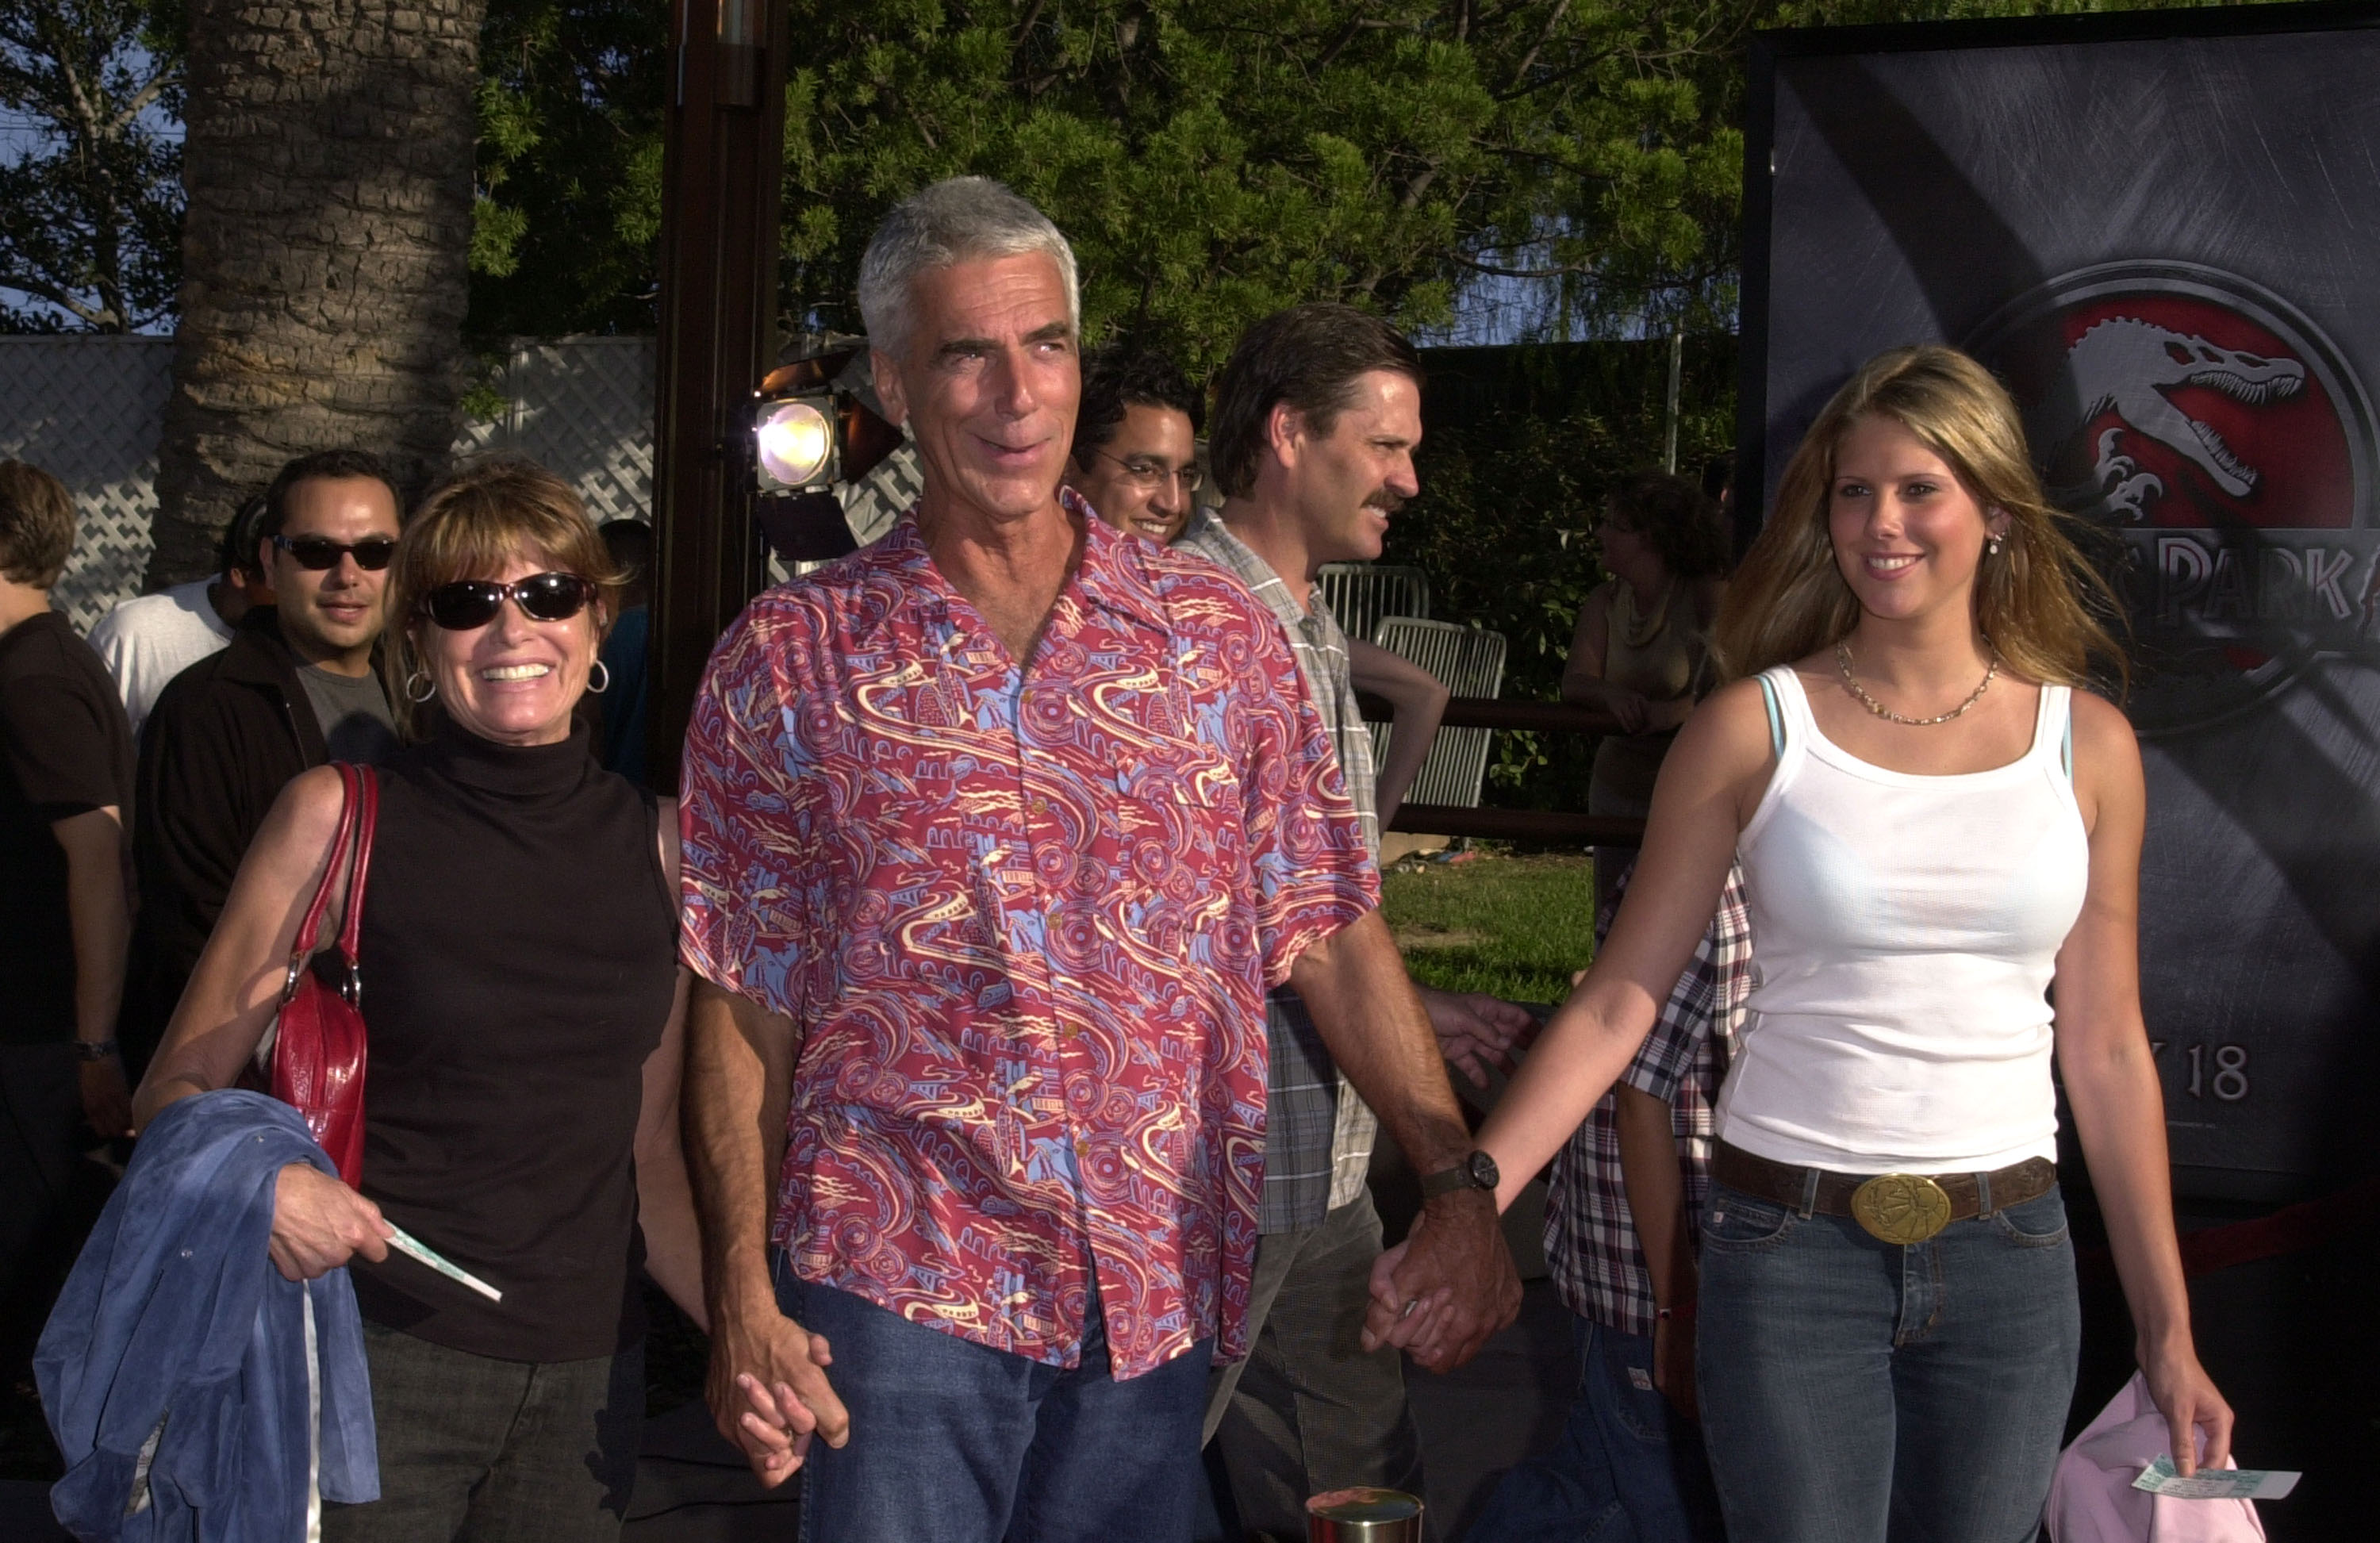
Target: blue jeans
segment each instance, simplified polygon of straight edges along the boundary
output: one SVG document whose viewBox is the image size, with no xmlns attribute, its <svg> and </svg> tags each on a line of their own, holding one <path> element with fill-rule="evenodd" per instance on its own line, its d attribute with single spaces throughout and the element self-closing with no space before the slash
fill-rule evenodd
<svg viewBox="0 0 2380 1543">
<path fill-rule="evenodd" d="M 1715 1476 L 1731 1543 L 2029 1543 L 2036 1537 L 2074 1385 L 2081 1335 L 2073 1255 L 2059 1191 L 1949 1226 L 1922 1245 L 1884 1244 L 1850 1219 L 1816 1215 L 1714 1185 L 1703 1230 L 1697 1369 L 1699 1398 Z"/>
<path fill-rule="evenodd" d="M 1653 1341 L 1580 1318 L 1573 1320 L 1579 1364 L 1577 1391 L 1557 1446 L 1509 1470 L 1465 1536 L 1466 1543 L 1715 1543 L 1722 1537 L 1701 1438 L 1693 1423 L 1677 1415 L 1652 1384 Z"/>
<path fill-rule="evenodd" d="M 1112 1380 L 1095 1287 L 1079 1366 L 1070 1370 L 990 1348 L 908 1321 L 856 1295 L 798 1281 L 778 1255 L 774 1261 L 780 1308 L 807 1329 L 828 1336 L 833 1358 L 830 1378 L 851 1416 L 851 1440 L 840 1451 L 814 1442 L 806 1464 L 800 1537 L 829 1543 L 999 1543 L 1002 1538 L 1053 1543 L 1125 1538 L 1188 1543 L 1203 1475 L 1198 1441 L 1212 1348 L 1208 1341 L 1137 1379 Z"/>
</svg>

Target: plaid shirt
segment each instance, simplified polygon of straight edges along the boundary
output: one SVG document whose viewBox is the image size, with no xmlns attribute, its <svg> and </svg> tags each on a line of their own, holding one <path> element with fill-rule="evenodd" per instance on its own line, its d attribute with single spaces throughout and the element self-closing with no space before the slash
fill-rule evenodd
<svg viewBox="0 0 2380 1543">
<path fill-rule="evenodd" d="M 1303 1002 L 1284 987 L 1269 994 L 1267 1005 L 1270 1057 L 1266 1171 L 1260 1232 L 1272 1234 L 1318 1226 L 1327 1210 L 1349 1204 L 1364 1192 L 1378 1130 L 1377 1118 L 1338 1072 Z M 1175 544 L 1199 552 L 1235 574 L 1279 619 L 1316 705 L 1337 748 L 1345 787 L 1362 822 L 1367 845 L 1376 857 L 1379 842 L 1373 741 L 1354 695 L 1347 638 L 1317 588 L 1302 609 L 1274 570 L 1217 519 L 1211 510 L 1200 510 Z"/>
<path fill-rule="evenodd" d="M 1739 1041 L 1752 979 L 1750 927 L 1740 867 L 1730 871 L 1714 919 L 1621 1080 L 1670 1105 L 1679 1146 L 1689 1242 L 1698 1242 L 1699 1214 L 1707 1193 L 1718 1093 Z M 1544 1250 L 1560 1297 L 1575 1313 L 1621 1332 L 1650 1336 L 1656 1321 L 1657 1301 L 1623 1186 L 1613 1095 L 1607 1092 L 1555 1160 L 1545 1222 Z"/>
</svg>

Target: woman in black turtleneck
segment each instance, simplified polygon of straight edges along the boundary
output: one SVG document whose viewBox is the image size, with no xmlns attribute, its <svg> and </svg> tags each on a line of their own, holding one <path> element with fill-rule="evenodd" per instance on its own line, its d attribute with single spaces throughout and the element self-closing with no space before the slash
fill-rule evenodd
<svg viewBox="0 0 2380 1543">
<path fill-rule="evenodd" d="M 322 1533 L 331 1540 L 615 1537 L 632 1484 L 643 1403 L 639 1265 L 700 1321 L 698 1248 L 675 1121 L 684 985 L 677 968 L 675 810 L 599 767 L 575 718 L 621 579 L 570 487 L 532 463 L 502 460 L 468 468 L 431 493 L 405 532 L 389 589 L 390 635 L 418 740 L 385 766 L 359 945 L 369 1051 L 361 1195 L 302 1164 L 282 1171 L 270 1251 L 293 1280 L 349 1264 L 365 1321 L 383 1498 L 370 1505 L 325 1507 Z M 254 843 L 138 1100 L 142 1122 L 175 1099 L 232 1085 L 271 1021 L 300 913 L 328 864 L 344 795 L 334 768 L 293 781 Z M 494 1304 L 385 1245 L 390 1222 L 504 1293 Z"/>
</svg>

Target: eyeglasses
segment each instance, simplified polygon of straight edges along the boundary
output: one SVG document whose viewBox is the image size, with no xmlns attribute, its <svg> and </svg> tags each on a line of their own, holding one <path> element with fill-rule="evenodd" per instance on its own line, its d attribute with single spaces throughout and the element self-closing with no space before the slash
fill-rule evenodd
<svg viewBox="0 0 2380 1543">
<path fill-rule="evenodd" d="M 1177 480 L 1184 494 L 1194 494 L 1202 484 L 1202 473 L 1195 463 L 1172 470 L 1159 463 L 1137 456 L 1126 460 L 1100 450 L 1092 453 L 1119 466 L 1127 480 L 1144 492 L 1153 492 L 1169 479 Z"/>
<path fill-rule="evenodd" d="M 396 545 L 392 538 L 374 536 L 349 544 L 321 536 L 306 535 L 293 538 L 278 533 L 270 538 L 275 547 L 290 555 L 303 569 L 321 572 L 336 568 L 342 557 L 352 555 L 358 568 L 376 572 L 388 568 Z"/>
<path fill-rule="evenodd" d="M 430 589 L 420 608 L 436 626 L 447 630 L 468 630 L 486 626 L 495 618 L 504 601 L 510 597 L 527 617 L 536 621 L 561 622 L 575 616 L 595 599 L 596 585 L 583 577 L 559 572 L 535 574 L 512 583 L 471 579 L 453 581 Z"/>
</svg>

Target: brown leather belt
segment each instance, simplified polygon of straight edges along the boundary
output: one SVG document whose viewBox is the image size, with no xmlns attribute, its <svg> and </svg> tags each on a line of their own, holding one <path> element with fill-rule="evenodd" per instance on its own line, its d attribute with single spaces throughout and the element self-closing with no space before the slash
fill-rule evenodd
<svg viewBox="0 0 2380 1543">
<path fill-rule="evenodd" d="M 1951 1222 L 2006 1209 L 2043 1196 L 2058 1182 L 2055 1163 L 2037 1157 L 1988 1172 L 1860 1175 L 1794 1166 L 1762 1158 L 1722 1142 L 1716 1142 L 1709 1173 L 1715 1183 L 1751 1196 L 1810 1213 L 1852 1217 L 1880 1241 L 1903 1245 L 1925 1241 Z"/>
</svg>

